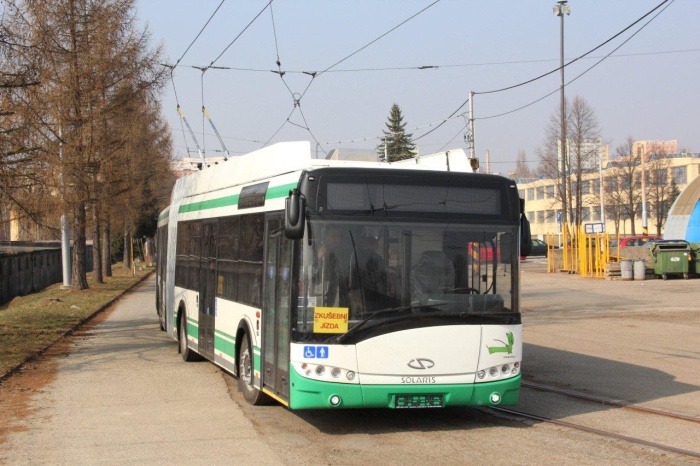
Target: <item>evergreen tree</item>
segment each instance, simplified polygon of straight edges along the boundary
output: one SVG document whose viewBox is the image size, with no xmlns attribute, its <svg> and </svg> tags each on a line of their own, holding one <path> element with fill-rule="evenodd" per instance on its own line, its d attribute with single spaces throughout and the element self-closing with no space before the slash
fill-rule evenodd
<svg viewBox="0 0 700 466">
<path fill-rule="evenodd" d="M 397 104 L 393 104 L 386 124 L 387 130 L 383 130 L 382 142 L 377 148 L 377 152 L 380 160 L 386 162 L 391 162 L 415 157 L 416 153 L 415 146 L 412 142 L 412 134 L 405 132 L 406 123 L 403 123 L 403 116 L 400 108 Z"/>
</svg>

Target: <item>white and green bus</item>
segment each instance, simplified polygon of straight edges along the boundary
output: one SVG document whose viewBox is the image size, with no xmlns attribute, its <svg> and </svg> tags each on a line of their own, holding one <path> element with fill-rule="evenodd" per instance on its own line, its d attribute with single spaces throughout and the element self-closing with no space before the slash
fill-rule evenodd
<svg viewBox="0 0 700 466">
<path fill-rule="evenodd" d="M 529 229 L 515 182 L 500 176 L 430 169 L 416 169 L 419 165 L 313 159 L 308 141 L 277 144 L 219 164 L 178 180 L 170 204 L 159 216 L 156 306 L 162 328 L 177 341 L 184 360 L 208 359 L 234 375 L 246 400 L 256 405 L 272 398 L 292 409 L 372 407 L 409 408 L 460 406 L 512 405 L 518 401 L 521 379 L 522 342 L 519 267 L 520 243 L 529 244 Z"/>
</svg>

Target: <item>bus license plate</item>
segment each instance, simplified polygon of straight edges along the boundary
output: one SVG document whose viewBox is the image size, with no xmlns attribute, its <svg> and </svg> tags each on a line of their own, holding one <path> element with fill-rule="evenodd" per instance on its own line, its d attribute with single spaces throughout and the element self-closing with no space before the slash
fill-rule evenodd
<svg viewBox="0 0 700 466">
<path fill-rule="evenodd" d="M 440 408 L 444 407 L 444 395 L 428 394 L 400 394 L 395 396 L 395 408 L 399 409 L 412 408 Z"/>
</svg>

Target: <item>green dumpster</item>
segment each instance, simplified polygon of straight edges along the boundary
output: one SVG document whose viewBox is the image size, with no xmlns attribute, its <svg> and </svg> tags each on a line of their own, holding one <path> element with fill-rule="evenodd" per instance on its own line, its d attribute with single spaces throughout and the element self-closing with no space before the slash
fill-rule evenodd
<svg viewBox="0 0 700 466">
<path fill-rule="evenodd" d="M 691 271 L 695 273 L 696 276 L 700 276 L 700 243 L 690 243 L 690 246 L 692 254 L 692 260 L 691 264 L 695 265 L 694 266 L 694 269 L 692 265 L 691 266 Z"/>
<path fill-rule="evenodd" d="M 681 240 L 662 240 L 654 243 L 650 251 L 653 263 L 654 274 L 663 278 L 667 279 L 669 275 L 681 275 L 686 279 L 688 278 L 692 256 L 690 245 L 687 241 Z"/>
</svg>

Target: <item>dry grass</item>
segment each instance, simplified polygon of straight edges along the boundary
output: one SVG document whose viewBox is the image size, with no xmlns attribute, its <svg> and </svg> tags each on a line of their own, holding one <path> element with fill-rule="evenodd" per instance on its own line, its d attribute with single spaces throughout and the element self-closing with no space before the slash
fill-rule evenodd
<svg viewBox="0 0 700 466">
<path fill-rule="evenodd" d="M 133 271 L 124 269 L 119 263 L 113 269 L 113 276 L 105 279 L 105 283 L 99 284 L 94 282 L 92 274 L 88 274 L 89 289 L 80 291 L 63 290 L 60 283 L 49 287 L 38 293 L 16 298 L 0 309 L 0 377 L 31 356 L 39 353 L 119 296 L 154 269 L 137 270 L 134 277 Z"/>
</svg>

